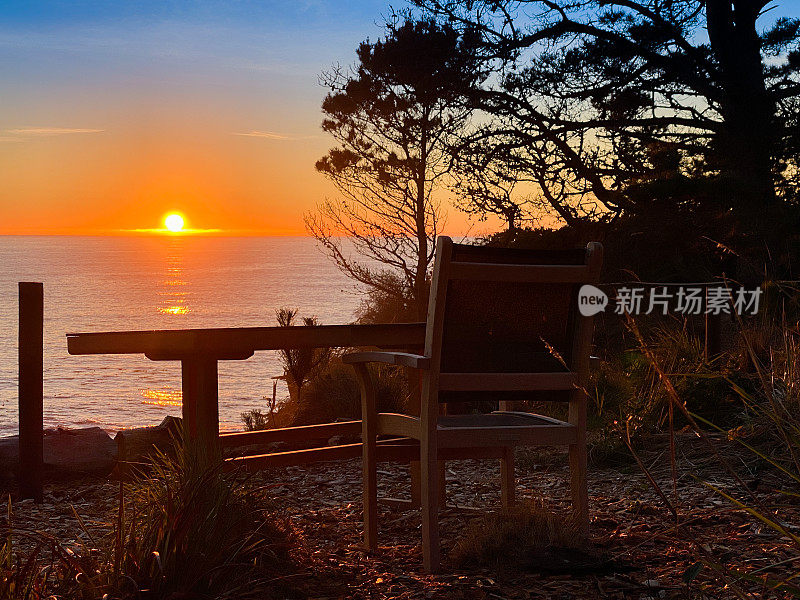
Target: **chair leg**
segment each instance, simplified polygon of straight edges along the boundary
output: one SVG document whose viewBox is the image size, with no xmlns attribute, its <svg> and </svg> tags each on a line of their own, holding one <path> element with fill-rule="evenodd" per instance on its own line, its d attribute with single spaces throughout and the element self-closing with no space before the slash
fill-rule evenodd
<svg viewBox="0 0 800 600">
<path fill-rule="evenodd" d="M 366 548 L 372 551 L 377 550 L 377 521 L 378 517 L 377 494 L 377 470 L 375 440 L 372 439 L 363 444 L 363 504 L 364 526 L 364 544 Z"/>
<path fill-rule="evenodd" d="M 515 474 L 514 451 L 514 447 L 503 447 L 503 457 L 501 460 L 501 500 L 503 508 L 510 508 L 515 502 Z"/>
<path fill-rule="evenodd" d="M 367 549 L 373 551 L 377 549 L 377 521 L 378 517 L 377 500 L 377 453 L 376 448 L 377 432 L 376 395 L 374 383 L 365 364 L 361 363 L 354 365 L 361 389 L 362 427 L 362 449 L 363 495 L 364 543 Z"/>
<path fill-rule="evenodd" d="M 410 461 L 411 491 L 411 506 L 418 509 L 421 505 L 421 477 L 420 460 Z M 439 507 L 442 508 L 446 507 L 447 498 L 446 489 L 446 466 L 445 461 L 438 461 L 439 465 Z"/>
<path fill-rule="evenodd" d="M 589 512 L 588 495 L 587 472 L 587 456 L 586 445 L 580 443 L 569 446 L 570 475 L 571 479 L 571 492 L 573 505 L 573 509 L 579 534 L 582 538 L 588 538 L 589 532 Z"/>
<path fill-rule="evenodd" d="M 440 474 L 438 461 L 427 456 L 421 456 L 421 502 L 422 524 L 423 564 L 425 570 L 430 573 L 438 572 L 440 560 L 440 544 L 438 527 L 439 481 Z M 427 454 L 426 449 L 421 449 L 422 454 Z"/>
<path fill-rule="evenodd" d="M 420 461 L 416 460 L 411 460 L 409 469 L 411 480 L 411 497 L 412 507 L 417 508 L 421 507 L 421 472 Z"/>
</svg>

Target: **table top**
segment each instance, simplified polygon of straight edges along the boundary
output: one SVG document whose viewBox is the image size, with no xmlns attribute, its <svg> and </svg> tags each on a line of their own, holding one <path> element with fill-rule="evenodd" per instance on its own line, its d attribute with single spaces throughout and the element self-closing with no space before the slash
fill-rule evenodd
<svg viewBox="0 0 800 600">
<path fill-rule="evenodd" d="M 246 359 L 256 351 L 308 347 L 350 347 L 373 346 L 384 348 L 400 348 L 419 347 L 424 345 L 425 323 L 396 323 L 398 324 L 297 326 L 285 327 L 254 327 L 77 333 L 66 333 L 69 354 L 75 355 L 96 354 L 127 354 L 142 353 L 154 360 L 178 360 L 184 357 L 195 356 L 222 359 Z"/>
</svg>

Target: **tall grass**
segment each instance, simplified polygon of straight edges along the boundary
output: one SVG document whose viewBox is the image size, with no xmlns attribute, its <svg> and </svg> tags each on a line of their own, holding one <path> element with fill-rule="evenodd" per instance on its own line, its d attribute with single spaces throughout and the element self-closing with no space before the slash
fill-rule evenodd
<svg viewBox="0 0 800 600">
<path fill-rule="evenodd" d="M 734 395 L 725 378 L 736 378 L 736 368 L 727 355 L 708 357 L 704 353 L 702 341 L 677 323 L 670 326 L 662 324 L 648 330 L 646 342 L 635 338 L 633 347 L 623 350 L 600 366 L 592 375 L 592 386 L 589 391 L 594 401 L 594 420 L 597 425 L 634 416 L 634 426 L 644 428 L 643 434 L 663 429 L 669 417 L 670 399 L 650 358 L 654 358 L 663 370 L 671 375 L 673 385 L 681 397 L 686 399 L 692 411 L 716 422 L 730 422 L 740 410 L 732 401 Z"/>
<path fill-rule="evenodd" d="M 286 598 L 299 596 L 285 576 L 298 572 L 295 556 L 296 545 L 288 525 L 271 511 L 272 507 L 261 491 L 240 476 L 224 473 L 219 458 L 191 445 L 174 453 L 155 452 L 147 465 L 140 466 L 120 488 L 119 501 L 111 534 L 105 539 L 96 539 L 84 528 L 85 538 L 92 540 L 92 547 L 81 546 L 70 548 L 48 535 L 14 530 L 9 501 L 7 537 L 0 553 L 0 598 L 12 600 L 43 600 L 47 598 L 118 598 L 122 599 L 237 598 Z M 15 541 L 22 535 L 34 535 L 37 542 L 32 551 L 15 552 Z"/>
<path fill-rule="evenodd" d="M 733 506 L 748 515 L 756 525 L 770 529 L 783 541 L 788 557 L 777 558 L 757 569 L 749 570 L 717 563 L 706 556 L 697 565 L 706 565 L 726 579 L 727 586 L 736 597 L 748 597 L 756 584 L 765 594 L 783 594 L 800 598 L 800 538 L 781 516 L 800 496 L 800 331 L 797 323 L 788 322 L 785 318 L 775 319 L 767 315 L 760 320 L 738 321 L 737 343 L 705 368 L 694 372 L 673 371 L 673 366 L 647 344 L 634 321 L 629 324 L 639 342 L 639 348 L 658 377 L 658 385 L 653 392 L 666 399 L 677 413 L 684 415 L 689 427 L 707 442 L 710 453 L 730 476 L 728 485 L 706 481 L 698 471 L 690 474 Z M 724 433 L 729 441 L 735 441 L 768 476 L 770 484 L 786 502 L 766 502 L 752 490 L 759 484 L 746 483 L 733 467 L 724 450 L 707 435 L 709 431 Z M 725 428 L 702 411 L 703 403 L 698 401 L 697 390 L 708 389 L 726 388 L 736 409 L 736 422 Z M 677 510 L 647 471 L 648 479 L 679 521 Z M 670 439 L 674 486 L 675 476 L 674 434 Z M 688 583 L 698 574 L 698 568 L 693 568 Z"/>
<path fill-rule="evenodd" d="M 284 531 L 269 517 L 241 479 L 222 473 L 222 465 L 201 448 L 189 445 L 174 458 L 158 452 L 149 467 L 135 475 L 125 508 L 118 521 L 115 571 L 124 574 L 124 579 L 158 597 L 248 597 L 263 594 L 265 581 L 273 577 L 278 566 L 290 562 L 289 548 Z"/>
</svg>

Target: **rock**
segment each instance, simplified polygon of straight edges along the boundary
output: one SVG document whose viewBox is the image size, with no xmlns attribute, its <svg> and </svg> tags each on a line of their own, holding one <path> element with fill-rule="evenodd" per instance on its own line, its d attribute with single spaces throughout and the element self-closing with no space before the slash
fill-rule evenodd
<svg viewBox="0 0 800 600">
<path fill-rule="evenodd" d="M 98 427 L 70 429 L 59 428 L 44 431 L 43 442 L 43 460 L 46 471 L 58 473 L 109 473 L 114 466 L 117 454 L 117 446 L 105 431 Z M 7 478 L 14 476 L 18 468 L 19 459 L 18 436 L 0 439 L 0 475 Z"/>
<path fill-rule="evenodd" d="M 98 427 L 80 429 L 59 429 L 44 432 L 43 455 L 45 466 L 61 471 L 92 472 L 110 472 L 116 462 L 117 454 L 117 446 L 107 433 Z"/>
<path fill-rule="evenodd" d="M 12 436 L 0 439 L 0 478 L 5 479 L 9 479 L 13 478 L 18 467 L 18 436 Z"/>
<path fill-rule="evenodd" d="M 155 448 L 165 452 L 170 451 L 174 444 L 173 443 L 181 429 L 182 420 L 176 417 L 166 416 L 160 424 L 155 426 L 135 428 L 119 432 L 114 439 L 120 450 L 120 455 L 125 461 L 136 462 L 142 460 L 152 453 Z"/>
</svg>

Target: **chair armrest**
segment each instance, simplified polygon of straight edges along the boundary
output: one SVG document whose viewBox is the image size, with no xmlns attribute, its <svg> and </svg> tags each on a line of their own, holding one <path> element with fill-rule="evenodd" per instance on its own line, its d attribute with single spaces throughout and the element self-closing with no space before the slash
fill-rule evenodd
<svg viewBox="0 0 800 600">
<path fill-rule="evenodd" d="M 419 369 L 428 369 L 430 365 L 430 358 L 423 356 L 409 353 L 397 352 L 367 351 L 347 354 L 342 357 L 342 361 L 347 364 L 374 362 L 404 366 Z"/>
</svg>

